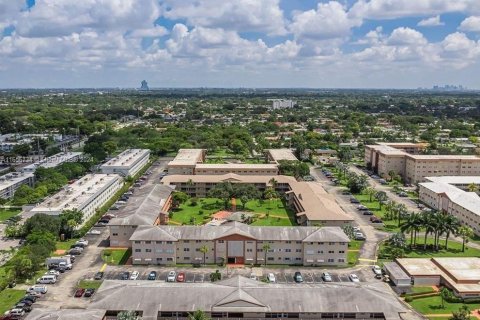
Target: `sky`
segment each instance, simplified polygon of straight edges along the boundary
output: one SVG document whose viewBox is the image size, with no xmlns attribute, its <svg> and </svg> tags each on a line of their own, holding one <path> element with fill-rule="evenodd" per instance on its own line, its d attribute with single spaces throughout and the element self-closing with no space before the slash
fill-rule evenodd
<svg viewBox="0 0 480 320">
<path fill-rule="evenodd" d="M 413 88 L 449 84 L 463 85 L 472 89 L 480 89 L 480 0 L 341 0 L 335 1 L 309 0 L 28 0 L 0 0 L 0 88 L 88 88 L 113 87 L 136 88 L 144 78 L 151 87 L 211 87 L 358 88 Z"/>
</svg>

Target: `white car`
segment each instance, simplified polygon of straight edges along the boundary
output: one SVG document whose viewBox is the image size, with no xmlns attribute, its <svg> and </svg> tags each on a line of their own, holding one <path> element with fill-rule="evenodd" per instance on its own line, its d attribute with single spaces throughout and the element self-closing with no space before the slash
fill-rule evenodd
<svg viewBox="0 0 480 320">
<path fill-rule="evenodd" d="M 257 276 L 256 275 L 252 273 L 251 275 L 250 273 L 250 279 L 253 280 L 257 280 Z"/>
<path fill-rule="evenodd" d="M 6 312 L 5 315 L 11 316 L 22 317 L 25 315 L 25 311 L 23 309 L 15 308 Z"/>
<path fill-rule="evenodd" d="M 83 239 L 80 239 L 75 243 L 79 244 L 83 244 L 84 246 L 88 246 L 89 243 L 88 240 L 81 238 Z"/>
<path fill-rule="evenodd" d="M 139 276 L 139 272 L 138 271 L 134 271 L 131 273 L 130 280 L 137 280 L 138 276 Z"/>
<path fill-rule="evenodd" d="M 356 232 L 361 232 L 361 229 L 358 227 L 353 227 L 353 231 Z"/>
<path fill-rule="evenodd" d="M 35 285 L 26 290 L 26 293 L 35 292 L 44 294 L 47 293 L 48 290 L 47 286 L 41 285 Z"/>
<path fill-rule="evenodd" d="M 59 263 L 59 267 L 62 267 L 66 269 L 67 270 L 71 270 L 73 266 L 71 263 L 61 262 Z"/>
<path fill-rule="evenodd" d="M 276 281 L 275 275 L 273 273 L 269 273 L 267 276 L 267 278 L 268 282 L 275 283 Z"/>
<path fill-rule="evenodd" d="M 88 234 L 96 235 L 100 235 L 102 233 L 100 232 L 102 231 L 93 229 L 89 231 Z"/>
<path fill-rule="evenodd" d="M 360 281 L 357 275 L 355 274 L 350 274 L 349 277 L 351 281 L 356 283 L 360 282 Z"/>
<path fill-rule="evenodd" d="M 373 271 L 375 275 L 380 275 L 382 274 L 382 270 L 378 265 L 374 265 L 372 268 L 372 272 Z"/>
<path fill-rule="evenodd" d="M 46 272 L 45 275 L 50 275 L 59 276 L 60 274 L 60 272 L 56 270 L 50 270 Z"/>
<path fill-rule="evenodd" d="M 176 272 L 174 271 L 170 271 L 167 276 L 167 282 L 175 282 L 176 280 Z"/>
</svg>

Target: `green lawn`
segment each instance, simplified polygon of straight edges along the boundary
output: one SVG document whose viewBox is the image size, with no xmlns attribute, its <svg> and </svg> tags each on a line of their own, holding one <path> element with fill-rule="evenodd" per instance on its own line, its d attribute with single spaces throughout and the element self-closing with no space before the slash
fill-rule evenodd
<svg viewBox="0 0 480 320">
<path fill-rule="evenodd" d="M 244 208 L 239 200 L 237 202 L 237 211 L 244 211 L 256 213 L 256 221 L 251 225 L 260 225 L 287 226 L 296 225 L 294 212 L 290 209 L 285 207 L 284 203 L 280 200 L 265 201 L 255 200 L 249 201 Z M 203 224 L 209 221 L 212 214 L 224 209 L 224 205 L 222 200 L 214 198 L 202 198 L 194 205 L 192 205 L 191 199 L 172 211 L 173 215 L 170 219 L 170 224 L 184 224 L 188 225 L 197 224 Z"/>
<path fill-rule="evenodd" d="M 348 250 L 360 250 L 361 246 L 363 245 L 364 241 L 355 240 L 351 240 L 348 247 Z"/>
<path fill-rule="evenodd" d="M 429 297 L 414 299 L 410 304 L 414 309 L 423 314 L 444 314 L 451 313 L 455 311 L 458 311 L 463 304 L 461 303 L 450 303 L 445 301 L 443 309 L 441 303 L 441 296 L 432 296 L 434 297 Z M 480 304 L 467 304 L 470 310 L 472 310 L 480 308 Z"/>
<path fill-rule="evenodd" d="M 107 263 L 113 265 L 124 265 L 127 261 L 131 255 L 131 249 L 105 249 L 102 254 L 102 260 Z"/>
<path fill-rule="evenodd" d="M 382 207 L 380 210 L 379 202 L 372 197 L 372 202 L 370 202 L 370 196 L 365 194 L 355 194 L 354 197 L 358 199 L 361 203 L 362 205 L 366 206 L 369 210 L 373 212 L 374 215 L 382 219 L 385 226 L 385 228 L 384 226 L 385 231 L 389 231 L 393 232 L 399 230 L 398 225 L 398 221 L 392 221 L 394 220 L 388 221 L 384 220 L 385 214 L 385 205 L 382 205 Z"/>
<path fill-rule="evenodd" d="M 5 313 L 8 310 L 12 308 L 14 304 L 16 304 L 25 294 L 25 290 L 21 290 L 11 289 L 8 288 L 0 292 L 0 315 Z"/>
<path fill-rule="evenodd" d="M 78 285 L 77 287 L 80 288 L 86 288 L 84 289 L 91 288 L 98 289 L 101 285 L 103 281 L 87 280 L 81 280 Z"/>
<path fill-rule="evenodd" d="M 411 289 L 411 293 L 418 294 L 433 293 L 434 291 L 434 289 L 430 286 L 413 286 Z"/>
<path fill-rule="evenodd" d="M 354 266 L 358 263 L 359 253 L 360 255 L 359 251 L 347 251 L 347 255 L 348 267 L 350 267 Z"/>
<path fill-rule="evenodd" d="M 22 210 L 14 209 L 0 209 L 0 222 L 2 222 L 6 220 L 11 217 L 18 215 L 21 211 Z"/>
<path fill-rule="evenodd" d="M 209 151 L 208 154 L 209 156 L 216 157 L 226 157 L 230 156 L 235 155 L 233 152 L 227 149 L 223 148 L 213 151 Z"/>
<path fill-rule="evenodd" d="M 445 240 L 440 240 L 440 251 L 432 251 L 428 247 L 426 251 L 423 250 L 424 237 L 417 237 L 417 247 L 411 250 L 408 246 L 405 250 L 405 257 L 412 258 L 419 258 L 442 257 L 476 257 L 480 256 L 480 250 L 472 248 L 465 247 L 465 252 L 462 252 L 462 243 L 450 240 L 449 239 L 448 245 L 448 249 L 444 249 Z M 433 238 L 428 236 L 427 240 L 427 244 L 433 244 Z M 380 247 L 380 252 L 387 246 L 384 241 Z M 407 234 L 407 243 L 409 238 Z"/>
<path fill-rule="evenodd" d="M 68 251 L 70 249 L 71 245 L 75 244 L 78 240 L 79 239 L 70 239 L 66 241 L 57 241 L 56 245 L 56 249 L 59 250 L 64 250 Z"/>
</svg>

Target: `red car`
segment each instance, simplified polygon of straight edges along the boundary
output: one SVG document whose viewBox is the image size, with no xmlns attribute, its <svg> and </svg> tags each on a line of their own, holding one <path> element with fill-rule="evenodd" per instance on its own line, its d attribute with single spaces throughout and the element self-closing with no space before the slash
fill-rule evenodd
<svg viewBox="0 0 480 320">
<path fill-rule="evenodd" d="M 178 274 L 176 280 L 178 282 L 184 282 L 185 280 L 185 273 L 181 272 L 179 273 Z"/>
<path fill-rule="evenodd" d="M 83 288 L 78 288 L 75 292 L 74 297 L 78 297 L 76 298 L 82 297 L 85 291 L 85 289 Z"/>
</svg>

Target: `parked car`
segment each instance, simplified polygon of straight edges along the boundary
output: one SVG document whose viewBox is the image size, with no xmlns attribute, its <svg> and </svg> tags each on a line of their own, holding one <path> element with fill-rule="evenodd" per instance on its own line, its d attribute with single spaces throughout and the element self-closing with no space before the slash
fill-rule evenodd
<svg viewBox="0 0 480 320">
<path fill-rule="evenodd" d="M 21 301 L 32 301 L 30 302 L 34 303 L 37 301 L 38 297 L 35 295 L 30 294 L 26 294 L 22 299 Z"/>
<path fill-rule="evenodd" d="M 91 229 L 88 233 L 88 234 L 95 235 L 100 235 L 101 233 L 101 231 L 99 230 Z"/>
<path fill-rule="evenodd" d="M 355 240 L 366 240 L 366 238 L 364 234 L 360 232 L 356 232 L 354 235 Z"/>
<path fill-rule="evenodd" d="M 378 265 L 374 265 L 372 268 L 372 272 L 373 271 L 375 275 L 382 275 L 382 270 Z"/>
<path fill-rule="evenodd" d="M 121 277 L 122 280 L 128 280 L 130 277 L 130 272 L 127 271 L 123 273 Z"/>
<path fill-rule="evenodd" d="M 322 279 L 326 282 L 332 282 L 332 278 L 330 274 L 327 272 L 323 272 L 322 275 Z"/>
<path fill-rule="evenodd" d="M 400 197 L 408 197 L 408 194 L 405 192 L 401 192 L 397 195 Z"/>
<path fill-rule="evenodd" d="M 363 210 L 363 215 L 371 215 L 369 216 L 373 215 L 373 212 L 369 210 L 365 210 L 364 212 Z"/>
<path fill-rule="evenodd" d="M 139 272 L 137 271 L 133 271 L 130 276 L 130 280 L 137 280 L 138 276 L 139 276 Z"/>
<path fill-rule="evenodd" d="M 176 272 L 174 271 L 170 271 L 167 276 L 167 282 L 175 282 L 176 280 Z"/>
<path fill-rule="evenodd" d="M 57 271 L 62 272 L 61 269 L 66 270 L 71 270 L 73 266 L 72 263 L 62 262 L 60 262 L 57 269 L 60 269 Z"/>
<path fill-rule="evenodd" d="M 252 280 L 256 280 L 254 281 L 258 280 L 257 276 L 255 274 L 251 273 L 250 275 L 250 279 Z"/>
<path fill-rule="evenodd" d="M 353 197 L 350 198 L 350 203 L 357 204 L 361 203 L 360 202 L 359 200 Z"/>
<path fill-rule="evenodd" d="M 73 255 L 81 255 L 83 251 L 83 249 L 81 248 L 76 247 L 71 249 L 68 252 L 68 254 Z"/>
<path fill-rule="evenodd" d="M 368 210 L 368 208 L 367 207 L 363 205 L 359 205 L 358 207 L 357 205 L 357 209 L 361 211 Z"/>
<path fill-rule="evenodd" d="M 74 297 L 78 298 L 83 296 L 83 295 L 85 291 L 85 289 L 83 288 L 80 288 L 76 289 L 76 290 L 74 294 Z"/>
<path fill-rule="evenodd" d="M 42 293 L 38 291 L 31 290 L 29 290 L 33 288 L 29 288 L 26 293 L 25 297 L 30 296 L 32 296 L 38 298 L 42 296 Z"/>
<path fill-rule="evenodd" d="M 355 274 L 350 274 L 349 277 L 349 279 L 353 282 L 357 283 L 360 282 L 360 281 L 357 275 Z"/>
<path fill-rule="evenodd" d="M 155 271 L 151 271 L 148 276 L 147 279 L 148 280 L 156 280 L 157 276 L 157 272 Z"/>
<path fill-rule="evenodd" d="M 351 192 L 348 190 L 343 190 L 342 193 L 342 195 L 351 195 Z"/>
<path fill-rule="evenodd" d="M 272 273 L 268 273 L 267 278 L 268 282 L 273 283 L 277 282 L 276 281 L 275 275 Z"/>
<path fill-rule="evenodd" d="M 15 305 L 14 309 L 20 309 L 26 312 L 30 312 L 32 309 L 33 308 L 29 305 L 23 302 L 20 302 Z"/>
<path fill-rule="evenodd" d="M 88 288 L 85 290 L 84 297 L 88 297 L 87 298 L 92 296 L 95 292 L 95 289 L 93 288 Z"/>
<path fill-rule="evenodd" d="M 83 239 L 80 239 L 75 243 L 82 244 L 85 246 L 88 246 L 89 243 L 88 240 L 81 238 Z"/>
<path fill-rule="evenodd" d="M 59 276 L 60 274 L 60 272 L 56 270 L 51 270 L 47 271 L 44 275 L 50 275 Z"/>
<path fill-rule="evenodd" d="M 104 272 L 97 272 L 94 277 L 94 280 L 101 280 L 104 276 Z"/>
<path fill-rule="evenodd" d="M 22 309 L 12 308 L 12 309 L 8 311 L 5 315 L 7 315 L 11 317 L 11 319 L 19 319 L 25 315 L 25 311 Z"/>
<path fill-rule="evenodd" d="M 296 273 L 295 271 L 294 278 L 293 276 L 295 282 L 298 283 L 302 283 L 304 281 L 301 272 L 297 271 Z"/>
<path fill-rule="evenodd" d="M 185 280 L 185 273 L 183 272 L 179 272 L 176 278 L 177 283 L 178 282 L 184 282 Z"/>
</svg>

